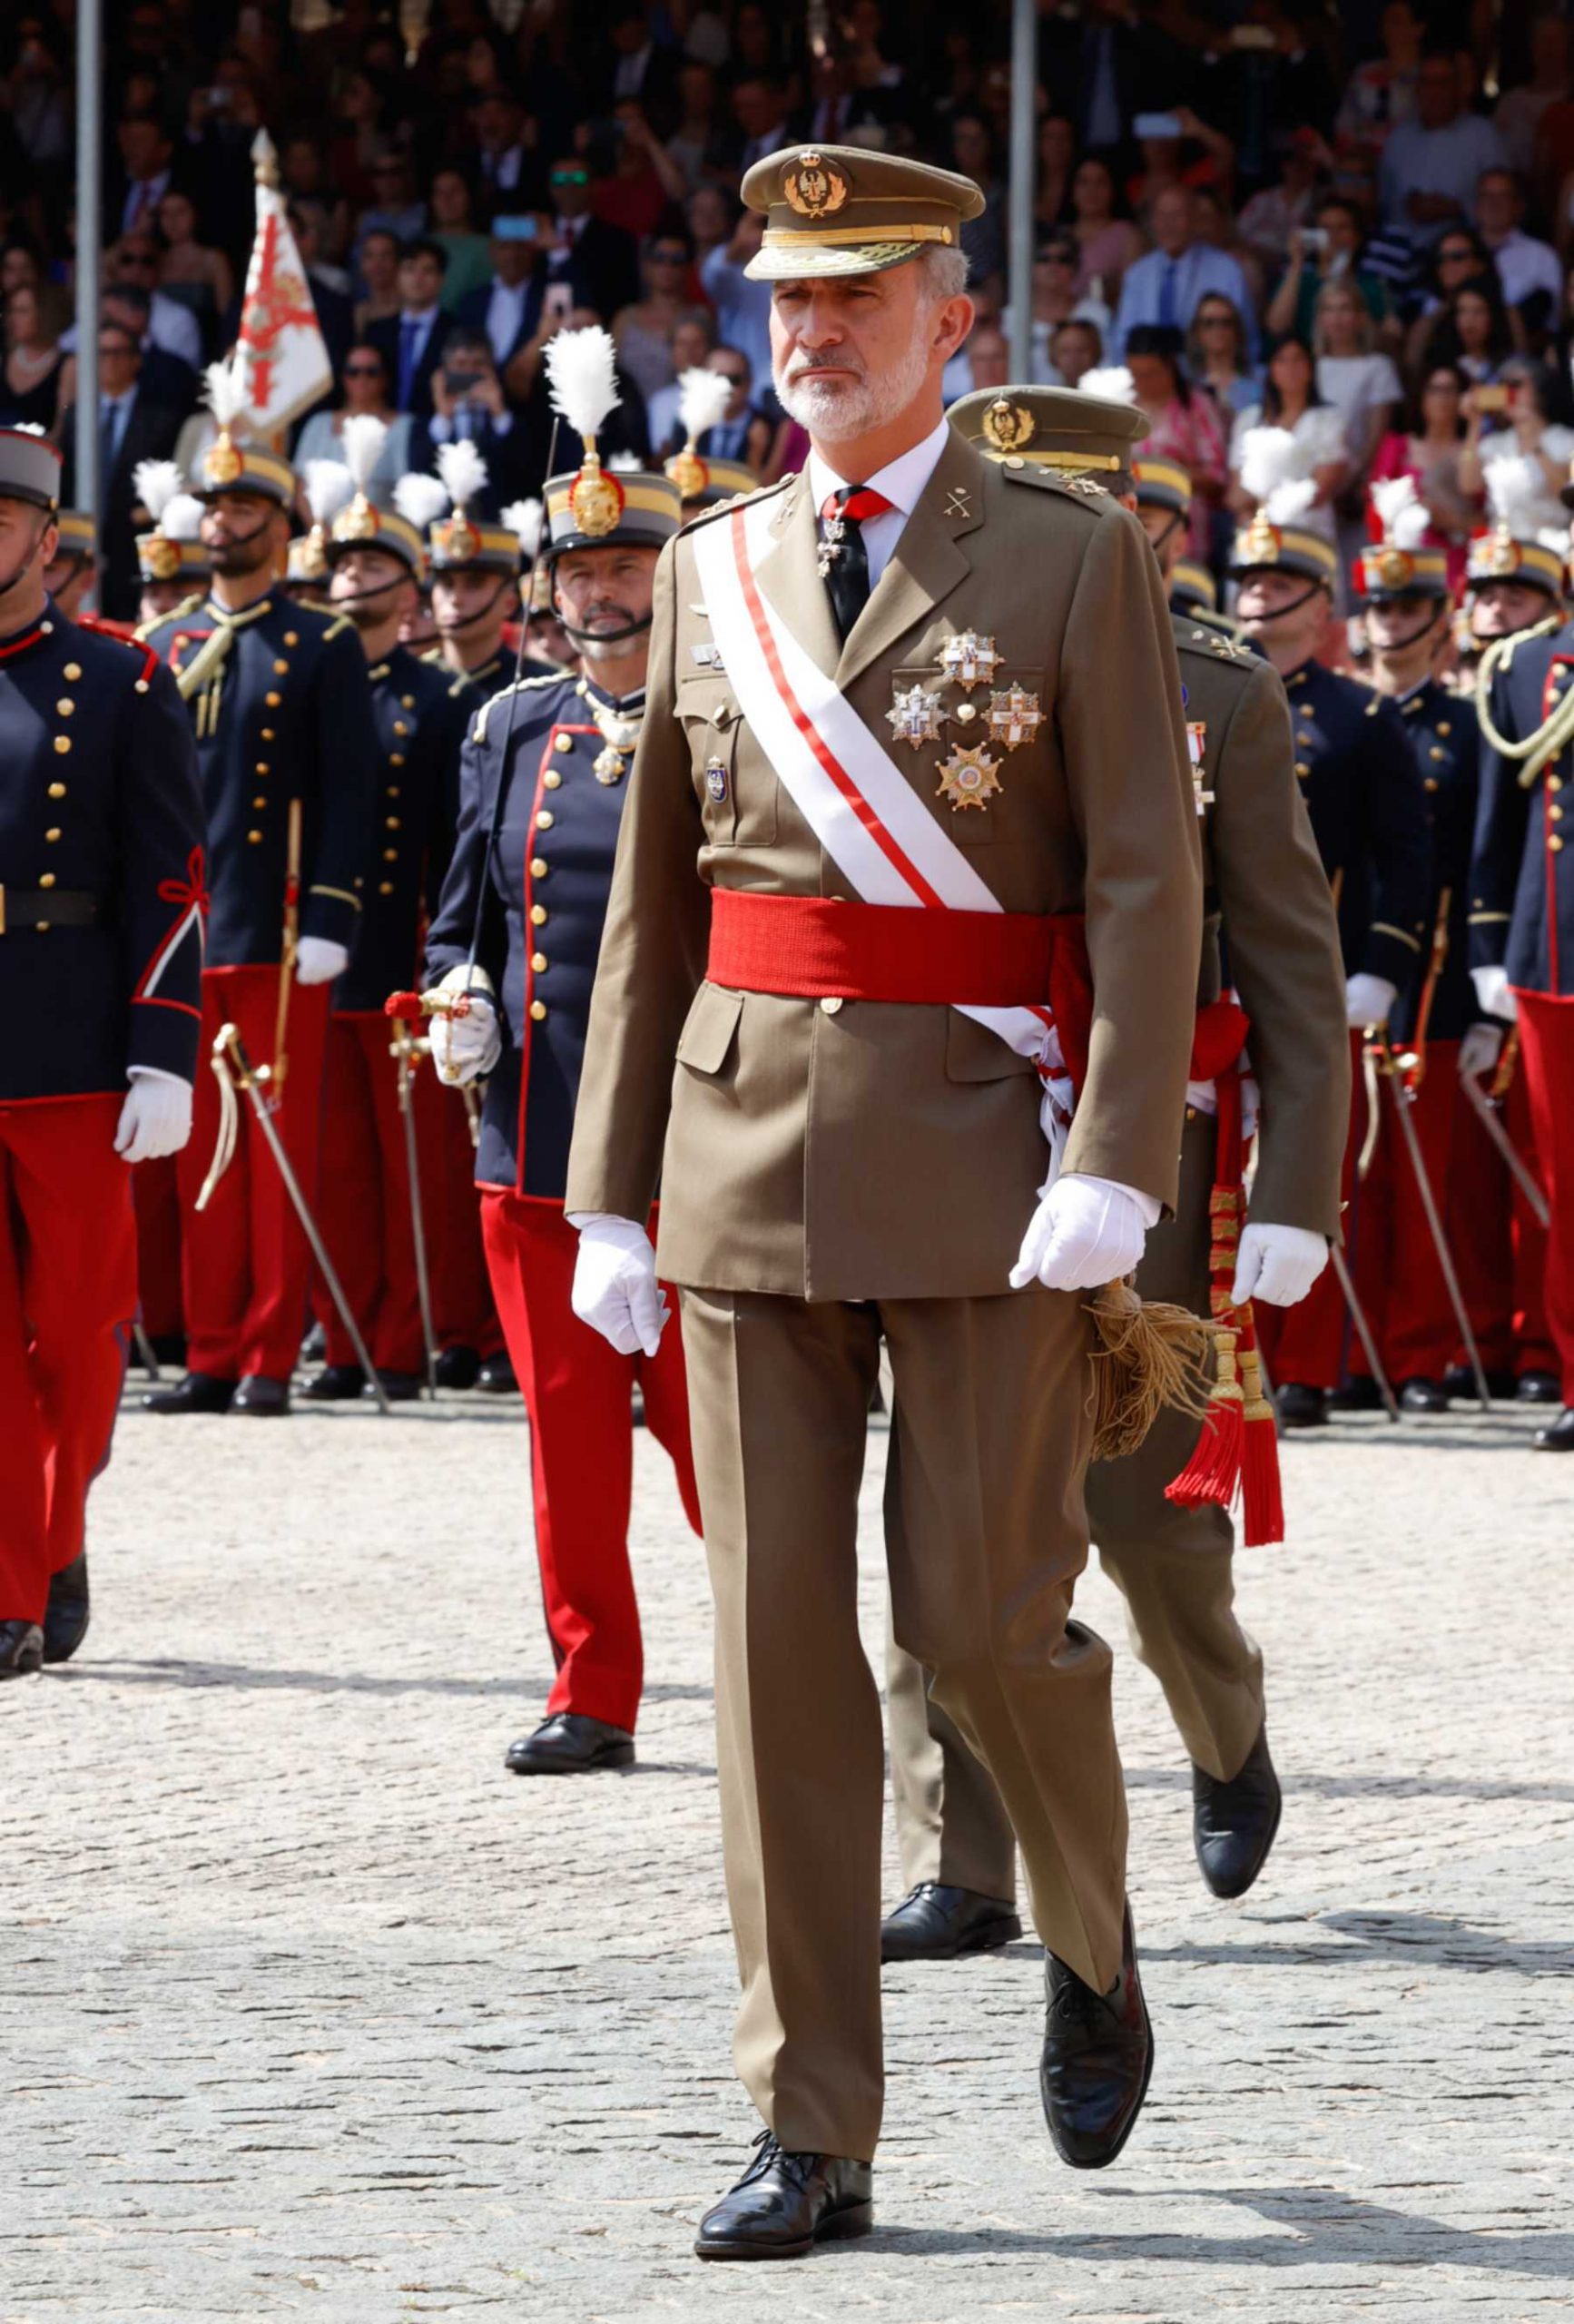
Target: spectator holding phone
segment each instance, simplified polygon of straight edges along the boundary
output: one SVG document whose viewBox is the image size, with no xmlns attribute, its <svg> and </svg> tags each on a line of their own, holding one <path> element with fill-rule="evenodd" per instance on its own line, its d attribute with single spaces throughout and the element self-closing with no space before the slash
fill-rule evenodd
<svg viewBox="0 0 1574 2324">
<path fill-rule="evenodd" d="M 1318 294 L 1329 281 L 1350 279 L 1380 330 L 1392 323 L 1392 309 L 1384 281 L 1362 263 L 1363 241 L 1362 214 L 1355 202 L 1335 195 L 1324 197 L 1316 206 L 1313 224 L 1292 231 L 1289 247 L 1289 264 L 1264 313 L 1264 329 L 1271 339 L 1291 334 L 1310 340 Z"/>
<path fill-rule="evenodd" d="M 415 465 L 413 444 L 414 424 L 409 414 L 397 412 L 390 399 L 389 378 L 383 356 L 375 345 L 363 341 L 350 346 L 339 374 L 344 398 L 342 409 L 314 411 L 305 421 L 294 448 L 293 465 L 300 477 L 312 459 L 343 460 L 341 440 L 344 419 L 359 415 L 374 416 L 389 429 L 372 479 L 374 497 L 387 503 L 399 477 Z"/>
<path fill-rule="evenodd" d="M 432 465 L 431 448 L 463 439 L 474 443 L 487 465 L 487 491 L 476 504 L 493 515 L 526 492 L 524 438 L 506 400 L 487 332 L 457 326 L 445 342 L 442 359 L 432 379 L 433 411 L 414 448 L 413 465 L 423 469 Z"/>
<path fill-rule="evenodd" d="M 1460 461 L 1461 482 L 1466 492 L 1486 494 L 1488 472 L 1500 460 L 1518 461 L 1532 483 L 1540 500 L 1530 519 L 1537 530 L 1567 530 L 1568 517 L 1558 497 L 1568 478 L 1574 445 L 1574 429 L 1552 422 L 1548 414 L 1554 383 L 1543 367 L 1521 357 L 1507 359 L 1497 380 L 1474 387 L 1466 399 L 1467 429 Z"/>
</svg>

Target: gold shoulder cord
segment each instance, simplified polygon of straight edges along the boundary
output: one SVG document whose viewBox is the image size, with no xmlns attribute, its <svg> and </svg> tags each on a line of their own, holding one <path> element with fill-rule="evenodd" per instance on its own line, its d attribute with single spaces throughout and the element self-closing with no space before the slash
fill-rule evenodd
<svg viewBox="0 0 1574 2324">
<path fill-rule="evenodd" d="M 1527 738 L 1514 743 L 1502 735 L 1490 719 L 1489 704 L 1492 684 L 1499 669 L 1508 667 L 1517 648 L 1530 639 L 1549 634 L 1560 625 L 1561 616 L 1554 615 L 1530 629 L 1493 642 L 1483 655 L 1476 678 L 1476 708 L 1481 733 L 1490 745 L 1504 758 L 1520 763 L 1520 786 L 1531 788 L 1544 769 L 1574 740 L 1574 686 L 1567 690 L 1547 719 Z"/>
</svg>

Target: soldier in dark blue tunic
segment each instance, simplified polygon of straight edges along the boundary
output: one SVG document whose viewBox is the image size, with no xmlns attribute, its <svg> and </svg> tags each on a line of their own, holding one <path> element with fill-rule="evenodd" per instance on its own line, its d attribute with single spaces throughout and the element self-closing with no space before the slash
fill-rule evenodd
<svg viewBox="0 0 1574 2324">
<path fill-rule="evenodd" d="M 1431 852 L 1425 793 L 1397 710 L 1362 684 L 1332 671 L 1314 657 L 1329 618 L 1337 563 L 1331 542 L 1295 521 L 1274 522 L 1271 502 L 1236 539 L 1231 567 L 1241 584 L 1235 612 L 1247 635 L 1284 677 L 1292 715 L 1295 765 L 1325 871 L 1335 891 L 1353 1046 L 1358 1058 L 1365 1029 L 1386 1022 L 1404 985 L 1417 973 L 1430 936 Z M 1262 1314 L 1262 1336 L 1284 1420 L 1299 1426 L 1323 1420 L 1325 1396 L 1340 1381 L 1346 1319 L 1337 1279 L 1330 1269 L 1297 1305 Z M 1357 1093 L 1346 1159 L 1346 1199 L 1365 1124 Z"/>
<path fill-rule="evenodd" d="M 296 478 L 280 456 L 232 439 L 227 428 L 202 458 L 202 538 L 215 563 L 211 594 L 193 614 L 171 615 L 148 631 L 148 645 L 173 672 L 192 724 L 209 825 L 212 899 L 203 987 L 203 1044 L 234 1021 L 254 1064 L 289 1062 L 273 1118 L 307 1198 L 315 1187 L 318 1121 L 330 986 L 349 961 L 372 861 L 375 742 L 364 656 L 350 621 L 288 601 L 273 581 L 287 537 Z M 194 1206 L 213 1154 L 218 1121 L 217 1088 L 206 1071 L 199 1081 L 196 1133 L 182 1164 L 184 1292 L 190 1372 L 178 1386 L 146 1399 L 160 1413 L 237 1411 L 268 1416 L 284 1414 L 309 1293 L 310 1251 L 274 1163 L 244 1108 L 234 1157 L 202 1211 Z"/>
<path fill-rule="evenodd" d="M 620 1355 L 573 1315 L 569 1297 L 578 1238 L 563 1216 L 566 1164 L 590 1001 L 630 765 L 644 709 L 652 582 L 658 547 L 678 527 L 679 492 L 665 477 L 603 475 L 595 467 L 547 482 L 556 605 L 584 664 L 584 674 L 532 678 L 496 696 L 477 714 L 462 759 L 459 836 L 428 948 L 428 974 L 444 993 L 470 992 L 473 1014 L 433 1028 L 433 1051 L 447 1079 L 488 1078 L 477 1174 L 491 1280 L 530 1419 L 536 1541 L 546 1621 L 558 1671 L 542 1727 L 510 1748 L 507 1764 L 517 1774 L 575 1772 L 630 1761 L 643 1675 L 641 1636 L 627 1550 L 632 1472 L 631 1387 L 640 1382 L 647 1422 L 673 1456 L 686 1512 L 698 1531 L 681 1346 L 669 1332 L 654 1357 Z"/>
<path fill-rule="evenodd" d="M 69 1656 L 87 1628 L 84 1509 L 90 1482 L 106 1462 L 137 1296 L 129 1164 L 173 1152 L 189 1137 L 198 1047 L 204 885 L 202 812 L 191 741 L 173 683 L 143 647 L 77 627 L 46 596 L 43 577 L 55 548 L 60 456 L 31 431 L 0 429 L 0 993 L 6 1030 L 0 1054 L 0 1679 Z"/>
<path fill-rule="evenodd" d="M 1479 698 L 1482 732 L 1481 794 L 1470 881 L 1471 962 L 1478 1000 L 1483 1010 L 1517 1023 L 1537 1156 L 1549 1210 L 1545 1285 L 1547 1320 L 1559 1359 L 1564 1410 L 1534 1441 L 1539 1449 L 1574 1452 L 1574 850 L 1568 844 L 1574 821 L 1574 623 L 1564 622 L 1507 639 L 1482 657 Z M 1562 498 L 1574 507 L 1574 487 L 1565 487 Z"/>
<path fill-rule="evenodd" d="M 386 1393 L 397 1401 L 417 1395 L 425 1364 L 406 1142 L 385 1000 L 418 976 L 421 929 L 448 868 L 457 812 L 459 753 L 467 727 L 467 686 L 441 665 L 424 663 L 397 641 L 426 570 L 426 549 L 415 527 L 396 511 L 379 509 L 362 491 L 333 517 L 324 547 L 330 606 L 353 620 L 368 663 L 379 755 L 376 859 L 365 890 L 361 928 L 350 965 L 334 986 L 325 1078 L 319 1190 L 319 1222 Z M 319 1285 L 313 1301 L 325 1334 L 327 1364 L 306 1393 L 319 1402 L 371 1393 L 335 1305 Z M 424 1222 L 431 1219 L 440 1107 L 457 1108 L 457 1099 L 431 1088 L 422 1075 L 415 1093 Z M 362 416 L 345 422 L 346 457 L 355 454 L 369 475 L 387 429 Z"/>
</svg>

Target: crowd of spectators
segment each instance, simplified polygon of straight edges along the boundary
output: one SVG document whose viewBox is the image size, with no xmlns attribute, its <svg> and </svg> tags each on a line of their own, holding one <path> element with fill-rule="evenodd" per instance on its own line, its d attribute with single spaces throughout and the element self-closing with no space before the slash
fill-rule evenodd
<svg viewBox="0 0 1574 2324">
<path fill-rule="evenodd" d="M 233 342 L 252 223 L 252 137 L 268 126 L 335 376 L 331 397 L 298 425 L 298 458 L 331 452 L 345 411 L 375 410 L 390 421 L 387 479 L 457 435 L 478 443 L 498 505 L 539 489 L 551 442 L 542 350 L 562 327 L 603 320 L 616 338 L 625 398 L 608 445 L 654 461 L 678 447 L 677 374 L 700 362 L 725 372 L 734 393 L 701 450 L 745 462 L 765 481 L 799 464 L 803 442 L 771 394 L 767 289 L 745 274 L 761 227 L 737 199 L 747 165 L 792 139 L 905 150 L 968 172 L 986 192 L 984 213 L 963 230 L 979 320 L 947 383 L 956 394 L 1009 379 L 1006 176 L 1010 102 L 1008 0 L 782 8 L 744 0 L 132 0 L 109 13 L 98 353 L 108 607 L 132 592 L 135 462 L 200 448 L 199 368 Z M 1276 5 L 1274 0 L 1095 0 L 1040 9 L 1030 376 L 1051 384 L 1124 363 L 1157 445 L 1184 459 L 1195 479 L 1193 549 L 1215 566 L 1251 501 L 1241 482 L 1242 438 L 1264 421 L 1292 430 L 1317 494 L 1313 517 L 1350 559 L 1367 533 L 1371 480 L 1412 473 L 1456 568 L 1486 513 L 1492 460 L 1511 456 L 1540 471 L 1551 513 L 1574 442 L 1574 34 L 1558 5 Z M 41 424 L 72 454 L 74 390 L 73 7 L 52 0 L 0 27 L 0 420 Z"/>
</svg>

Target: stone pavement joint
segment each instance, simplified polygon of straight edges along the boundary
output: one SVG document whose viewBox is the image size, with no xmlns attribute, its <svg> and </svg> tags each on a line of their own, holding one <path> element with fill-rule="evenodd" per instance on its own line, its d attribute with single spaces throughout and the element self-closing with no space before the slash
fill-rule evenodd
<svg viewBox="0 0 1574 2324">
<path fill-rule="evenodd" d="M 1053 2161 L 1036 2098 L 1042 1986 L 1038 1949 L 886 1973 L 890 2084 L 874 2237 L 787 2268 L 702 2268 L 689 2254 L 694 2220 L 736 2173 L 755 2125 L 729 2066 L 733 1976 L 718 1861 L 705 1574 L 657 1448 L 638 1439 L 635 1540 L 650 1681 L 635 1771 L 565 1783 L 510 1779 L 502 1749 L 538 1715 L 551 1673 L 529 1547 L 527 1443 L 519 1416 L 456 1398 L 435 1413 L 301 1412 L 282 1430 L 127 1414 L 90 1509 L 95 1620 L 78 1662 L 0 1691 L 6 1911 L 1 1928 L 0 2324 L 304 2318 L 366 2324 L 467 2315 L 634 2324 L 668 2318 L 1057 2319 L 1067 2324 L 1324 2324 L 1331 2318 L 1521 2324 L 1569 2312 L 1574 2244 L 1567 2187 L 1574 2061 L 1574 1876 L 1568 1492 L 1516 1413 L 1395 1429 L 1357 1420 L 1284 1446 L 1290 1543 L 1241 1559 L 1242 1606 L 1268 1653 L 1271 1734 L 1288 1794 L 1282 1838 L 1260 1886 L 1237 1907 L 1208 1899 L 1191 1858 L 1186 1770 L 1157 1692 L 1126 1649 L 1115 1592 L 1092 1572 L 1077 1610 L 1119 1644 L 1117 1703 L 1132 1795 L 1132 1893 L 1158 2053 L 1147 2112 L 1115 2171 L 1088 2178 Z M 865 1484 L 861 1604 L 878 1669 L 883 1600 L 878 1530 L 884 1438 L 874 1435 Z"/>
</svg>

